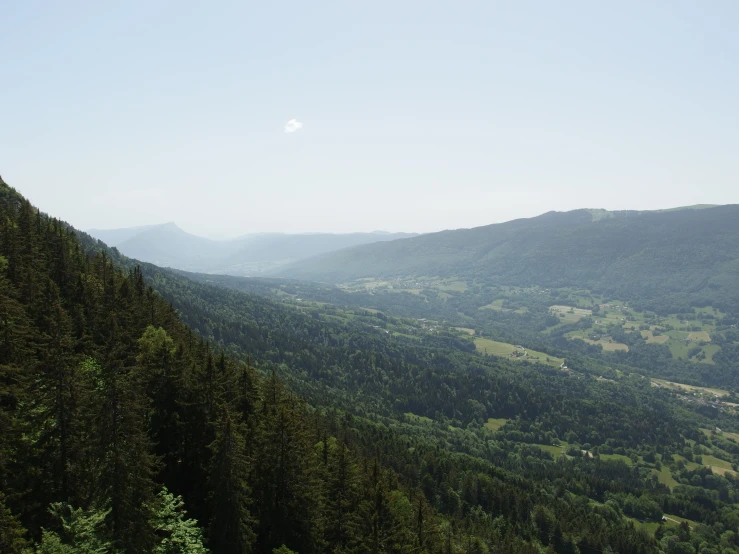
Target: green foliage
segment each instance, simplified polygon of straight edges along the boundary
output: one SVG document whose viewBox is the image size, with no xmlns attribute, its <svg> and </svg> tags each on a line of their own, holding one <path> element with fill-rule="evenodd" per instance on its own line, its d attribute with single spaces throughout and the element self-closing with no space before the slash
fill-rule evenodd
<svg viewBox="0 0 739 554">
<path fill-rule="evenodd" d="M 250 493 L 247 483 L 249 464 L 246 457 L 245 442 L 238 424 L 227 408 L 225 408 L 214 441 L 209 447 L 213 453 L 211 464 L 209 487 L 213 506 L 209 532 L 214 549 L 218 552 L 238 554 L 250 552 L 255 535 L 252 529 L 252 523 L 248 508 L 250 501 Z"/>
<path fill-rule="evenodd" d="M 198 527 L 196 520 L 185 518 L 184 502 L 181 496 L 176 497 L 168 491 L 165 486 L 157 495 L 157 503 L 152 511 L 152 518 L 151 523 L 158 536 L 164 536 L 154 550 L 154 554 L 208 554 L 208 549 L 203 546 L 202 530 Z"/>
<path fill-rule="evenodd" d="M 24 538 L 25 532 L 16 519 L 4 505 L 4 498 L 0 490 L 0 552 L 11 554 L 20 554 L 26 545 Z"/>
<path fill-rule="evenodd" d="M 106 535 L 104 524 L 108 511 L 93 510 L 85 511 L 80 508 L 75 509 L 63 503 L 53 503 L 49 511 L 52 515 L 61 525 L 60 533 L 44 529 L 41 541 L 37 551 L 41 554 L 110 554 L 114 552 L 113 543 Z"/>
<path fill-rule="evenodd" d="M 137 357 L 138 363 L 146 367 L 166 367 L 170 359 L 175 353 L 174 341 L 168 336 L 166 331 L 162 328 L 149 325 L 144 332 L 140 339 L 137 341 L 139 353 Z"/>
<path fill-rule="evenodd" d="M 297 552 L 289 549 L 284 545 L 283 545 L 278 548 L 273 549 L 272 552 L 274 554 L 298 554 Z"/>
</svg>

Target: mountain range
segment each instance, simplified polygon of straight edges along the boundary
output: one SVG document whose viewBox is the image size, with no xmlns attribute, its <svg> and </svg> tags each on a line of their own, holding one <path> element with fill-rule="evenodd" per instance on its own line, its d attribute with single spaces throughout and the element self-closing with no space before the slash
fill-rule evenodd
<svg viewBox="0 0 739 554">
<path fill-rule="evenodd" d="M 272 272 L 276 276 L 337 283 L 364 278 L 384 279 L 411 276 L 429 276 L 463 278 L 482 284 L 535 285 L 550 287 L 572 286 L 603 292 L 619 298 L 669 299 L 672 304 L 683 302 L 696 305 L 709 303 L 739 306 L 739 205 L 709 206 L 701 205 L 672 210 L 652 211 L 614 211 L 584 209 L 566 212 L 549 212 L 536 217 L 474 228 L 439 232 L 397 241 L 364 245 L 325 254 L 293 263 Z"/>
<path fill-rule="evenodd" d="M 184 270 L 237 275 L 250 275 L 276 269 L 284 265 L 310 257 L 359 245 L 417 236 L 411 233 L 389 233 L 380 231 L 368 233 L 331 234 L 327 233 L 299 234 L 263 233 L 251 234 L 228 240 L 213 240 L 188 233 L 172 222 L 165 224 L 107 230 L 93 229 L 88 231 L 90 235 L 117 249 L 126 256 L 165 267 L 171 267 Z"/>
</svg>

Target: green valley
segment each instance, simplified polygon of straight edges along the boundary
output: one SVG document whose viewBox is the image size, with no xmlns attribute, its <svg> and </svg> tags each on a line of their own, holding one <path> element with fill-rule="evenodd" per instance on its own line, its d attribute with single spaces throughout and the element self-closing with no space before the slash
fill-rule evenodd
<svg viewBox="0 0 739 554">
<path fill-rule="evenodd" d="M 132 408 L 128 440 L 140 440 L 130 463 L 152 469 L 109 501 L 107 489 L 91 488 L 94 503 L 82 494 L 83 468 L 71 463 L 18 467 L 28 447 L 52 460 L 70 460 L 58 441 L 42 442 L 43 424 L 101 472 L 109 451 L 65 434 L 51 415 L 37 423 L 34 414 L 63 409 L 77 429 L 97 428 L 57 396 L 39 396 L 38 411 L 25 412 L 23 403 L 4 403 L 3 424 L 25 432 L 2 435 L 2 459 L 4 532 L 45 545 L 62 519 L 42 507 L 63 500 L 106 522 L 109 503 L 136 493 L 150 506 L 164 506 L 164 487 L 183 501 L 202 525 L 191 539 L 216 553 L 225 551 L 217 531 L 248 505 L 252 519 L 242 521 L 242 541 L 260 552 L 284 544 L 301 552 L 321 552 L 329 544 L 361 544 L 373 530 L 358 523 L 372 509 L 368 497 L 386 503 L 396 543 L 429 552 L 465 552 L 471 543 L 492 552 L 584 552 L 659 553 L 665 536 L 686 543 L 724 544 L 719 528 L 739 530 L 738 423 L 732 404 L 734 387 L 723 360 L 734 339 L 731 312 L 706 307 L 661 314 L 586 288 L 494 285 L 477 279 L 421 278 L 352 281 L 338 286 L 287 280 L 192 274 L 139 263 L 36 211 L 10 188 L 3 189 L 4 236 L 5 308 L 22 326 L 4 351 L 4 398 L 32 398 L 35 383 L 60 374 L 84 401 L 94 403 L 114 385 L 132 393 L 120 402 L 145 399 L 149 408 Z M 21 275 L 33 275 L 57 295 L 64 340 L 80 351 L 61 364 L 33 354 L 32 341 L 42 341 L 40 307 L 26 303 Z M 276 433 L 289 429 L 295 453 L 284 482 L 300 502 L 316 506 L 306 521 L 295 506 L 284 512 L 281 527 L 271 527 Z M 98 540 L 130 549 L 140 541 L 158 542 L 152 513 L 131 504 L 122 514 L 138 532 L 111 524 L 94 532 Z M 202 487 L 215 481 L 216 459 L 236 472 L 243 502 L 213 505 Z M 670 349 L 671 341 L 699 346 L 702 352 L 682 359 Z M 357 522 L 348 535 L 336 535 L 332 529 L 341 512 Z M 52 264 L 54 248 L 63 247 L 69 262 L 61 274 Z M 44 480 L 55 484 L 30 497 L 22 482 Z M 224 458 L 226 439 L 251 458 Z M 693 367 L 716 371 L 712 379 L 697 377 Z M 331 478 L 336 470 L 349 471 L 346 485 Z M 340 513 L 330 498 L 348 493 Z M 201 445 L 194 451 L 180 451 L 189 440 Z M 659 349 L 661 366 L 649 357 L 654 347 Z M 45 264 L 32 266 L 29 251 Z M 685 532 L 678 522 L 689 521 L 692 528 Z M 34 379 L 13 379 L 17 371 Z M 176 380 L 165 377 L 176 368 Z"/>
</svg>

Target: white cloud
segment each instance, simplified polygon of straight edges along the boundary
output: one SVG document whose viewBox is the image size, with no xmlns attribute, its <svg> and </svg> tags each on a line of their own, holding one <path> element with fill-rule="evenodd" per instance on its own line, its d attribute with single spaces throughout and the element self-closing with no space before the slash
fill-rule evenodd
<svg viewBox="0 0 739 554">
<path fill-rule="evenodd" d="M 300 130 L 304 124 L 296 119 L 291 119 L 285 124 L 284 129 L 284 133 L 293 133 Z"/>
</svg>

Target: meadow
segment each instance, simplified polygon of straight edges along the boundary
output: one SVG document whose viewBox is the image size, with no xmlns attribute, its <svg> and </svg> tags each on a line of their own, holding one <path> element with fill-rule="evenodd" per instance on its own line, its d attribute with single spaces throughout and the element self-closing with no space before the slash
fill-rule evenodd
<svg viewBox="0 0 739 554">
<path fill-rule="evenodd" d="M 565 361 L 561 358 L 551 356 L 545 353 L 532 350 L 526 348 L 521 345 L 515 345 L 507 343 L 495 341 L 485 338 L 476 338 L 474 341 L 477 351 L 484 354 L 502 357 L 518 361 L 526 361 L 544 364 L 559 368 Z"/>
</svg>

